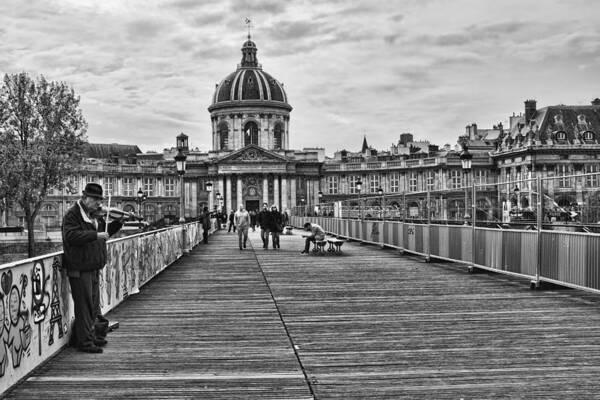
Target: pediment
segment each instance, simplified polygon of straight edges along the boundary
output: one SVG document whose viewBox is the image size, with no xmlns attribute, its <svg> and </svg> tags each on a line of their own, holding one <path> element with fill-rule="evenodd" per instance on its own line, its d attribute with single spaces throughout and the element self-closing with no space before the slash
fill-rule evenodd
<svg viewBox="0 0 600 400">
<path fill-rule="evenodd" d="M 287 157 L 274 153 L 256 145 L 248 145 L 243 148 L 232 153 L 222 158 L 218 163 L 284 163 L 290 161 Z"/>
</svg>

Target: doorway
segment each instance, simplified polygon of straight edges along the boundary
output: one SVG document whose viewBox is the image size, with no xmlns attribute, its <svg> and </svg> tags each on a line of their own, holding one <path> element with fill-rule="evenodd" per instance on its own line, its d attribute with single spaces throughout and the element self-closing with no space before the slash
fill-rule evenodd
<svg viewBox="0 0 600 400">
<path fill-rule="evenodd" d="M 253 210 L 257 212 L 259 211 L 260 203 L 260 201 L 258 200 L 246 200 L 246 205 L 245 207 L 247 211 L 249 211 Z"/>
</svg>

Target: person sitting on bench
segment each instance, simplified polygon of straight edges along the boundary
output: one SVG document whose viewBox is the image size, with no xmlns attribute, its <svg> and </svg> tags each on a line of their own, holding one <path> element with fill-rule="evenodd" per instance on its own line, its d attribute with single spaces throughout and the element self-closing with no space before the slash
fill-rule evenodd
<svg viewBox="0 0 600 400">
<path fill-rule="evenodd" d="M 312 242 L 323 241 L 325 237 L 325 233 L 322 227 L 315 223 L 306 222 L 303 227 L 307 231 L 312 233 L 309 235 L 301 235 L 306 238 L 305 248 L 300 254 L 308 254 L 310 249 L 310 243 Z"/>
</svg>

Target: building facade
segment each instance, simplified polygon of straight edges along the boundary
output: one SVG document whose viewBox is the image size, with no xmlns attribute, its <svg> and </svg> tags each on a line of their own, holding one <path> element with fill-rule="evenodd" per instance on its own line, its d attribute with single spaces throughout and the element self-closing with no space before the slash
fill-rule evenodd
<svg viewBox="0 0 600 400">
<path fill-rule="evenodd" d="M 538 193 L 544 193 L 559 209 L 574 208 L 592 210 L 585 220 L 600 220 L 599 174 L 600 170 L 600 99 L 595 99 L 590 105 L 578 106 L 557 105 L 538 109 L 535 101 L 527 99 L 523 113 L 511 116 L 509 126 L 497 125 L 490 129 L 478 129 L 476 124 L 468 125 L 464 134 L 457 137 L 457 145 L 436 146 L 405 133 L 388 150 L 378 151 L 368 146 L 366 136 L 359 151 L 340 150 L 328 158 L 322 148 L 289 149 L 290 137 L 294 134 L 289 123 L 292 109 L 284 86 L 258 64 L 256 44 L 249 37 L 242 47 L 242 60 L 235 70 L 218 83 L 208 109 L 212 131 L 211 149 L 205 152 L 189 149 L 187 135 L 178 136 L 185 145 L 180 149 L 187 157 L 187 166 L 182 185 L 175 169 L 174 158 L 179 148 L 166 149 L 161 153 L 142 153 L 136 145 L 90 144 L 86 152 L 86 161 L 81 174 L 72 178 L 67 189 L 60 193 L 50 193 L 41 211 L 38 223 L 48 227 L 59 225 L 66 207 L 79 197 L 87 182 L 102 183 L 115 206 L 142 214 L 151 222 L 173 223 L 180 217 L 179 200 L 184 193 L 184 217 L 193 218 L 206 206 L 213 210 L 235 210 L 240 204 L 249 210 L 259 209 L 262 203 L 275 204 L 281 211 L 306 204 L 311 212 L 314 205 L 344 200 L 353 207 L 362 201 L 369 207 L 382 207 L 381 191 L 391 199 L 387 206 L 399 208 L 403 217 L 422 218 L 427 209 L 433 220 L 463 220 L 470 217 L 470 205 L 475 202 L 477 220 L 500 221 L 507 206 L 521 210 L 534 210 Z M 23 214 L 14 206 L 4 217 L 5 224 L 23 226 Z M 472 157 L 470 170 L 463 169 L 461 154 L 466 148 Z M 538 175 L 544 179 L 544 186 L 538 189 L 532 182 Z M 467 186 L 478 185 L 474 198 Z M 138 192 L 145 194 L 144 202 L 140 204 Z"/>
</svg>

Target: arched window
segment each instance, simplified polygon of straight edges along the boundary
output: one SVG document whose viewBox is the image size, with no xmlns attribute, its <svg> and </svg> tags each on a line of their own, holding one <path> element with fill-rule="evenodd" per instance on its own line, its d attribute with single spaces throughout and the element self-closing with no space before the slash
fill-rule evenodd
<svg viewBox="0 0 600 400">
<path fill-rule="evenodd" d="M 277 123 L 274 128 L 274 141 L 273 148 L 276 149 L 281 149 L 282 147 L 283 130 L 283 126 L 281 123 Z"/>
<path fill-rule="evenodd" d="M 252 121 L 249 122 L 244 125 L 244 146 L 246 146 L 250 144 L 254 144 L 258 145 L 258 127 L 256 123 Z"/>
<path fill-rule="evenodd" d="M 217 132 L 218 130 L 219 144 L 219 150 L 226 150 L 228 147 L 228 142 L 229 130 L 228 125 L 226 122 L 222 122 L 218 125 Z"/>
<path fill-rule="evenodd" d="M 124 206 L 123 210 L 126 212 L 135 213 L 136 211 L 134 206 L 128 204 Z"/>
</svg>

